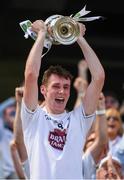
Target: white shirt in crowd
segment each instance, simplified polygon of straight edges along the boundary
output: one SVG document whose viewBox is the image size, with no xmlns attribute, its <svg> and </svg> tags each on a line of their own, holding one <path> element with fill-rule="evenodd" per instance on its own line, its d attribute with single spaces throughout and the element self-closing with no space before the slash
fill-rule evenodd
<svg viewBox="0 0 124 180">
<path fill-rule="evenodd" d="M 13 138 L 13 133 L 9 130 L 5 128 L 4 131 L 4 132 L 1 144 L 2 144 L 2 150 L 3 164 L 2 163 L 3 167 L 4 177 L 9 177 L 7 176 L 11 175 L 11 173 L 15 173 L 15 170 L 11 154 L 10 147 L 10 143 Z"/>
<path fill-rule="evenodd" d="M 23 131 L 24 135 L 24 139 L 28 155 L 30 167 L 30 178 L 33 179 L 83 179 L 82 156 L 82 152 L 85 142 L 87 134 L 95 118 L 95 114 L 86 117 L 82 105 L 76 109 L 70 112 L 65 112 L 59 115 L 55 115 L 47 113 L 46 109 L 39 106 L 37 108 L 34 112 L 30 111 L 26 106 L 22 100 L 22 105 L 21 114 Z"/>
<path fill-rule="evenodd" d="M 87 152 L 83 154 L 83 159 L 82 157 L 83 162 L 82 160 L 83 166 L 83 178 L 87 180 L 90 179 L 88 180 L 95 179 L 96 179 L 96 164 L 93 158 L 91 153 L 87 151 Z"/>
<path fill-rule="evenodd" d="M 115 154 L 116 150 L 117 152 L 120 145 L 120 143 L 122 139 L 122 137 L 118 136 L 113 140 L 109 140 L 109 150 L 108 154 L 112 154 L 111 155 Z"/>
</svg>

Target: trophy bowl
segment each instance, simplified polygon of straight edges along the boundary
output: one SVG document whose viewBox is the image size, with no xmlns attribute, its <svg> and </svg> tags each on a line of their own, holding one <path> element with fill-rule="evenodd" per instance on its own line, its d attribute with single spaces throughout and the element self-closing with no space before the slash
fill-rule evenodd
<svg viewBox="0 0 124 180">
<path fill-rule="evenodd" d="M 49 17 L 45 20 L 45 24 L 47 25 L 48 29 L 48 31 L 47 38 L 51 40 L 52 42 L 52 44 L 56 44 L 56 45 L 60 44 L 67 45 L 73 44 L 77 39 L 80 32 L 79 30 L 79 26 L 77 22 L 71 17 L 59 15 L 53 15 Z"/>
</svg>

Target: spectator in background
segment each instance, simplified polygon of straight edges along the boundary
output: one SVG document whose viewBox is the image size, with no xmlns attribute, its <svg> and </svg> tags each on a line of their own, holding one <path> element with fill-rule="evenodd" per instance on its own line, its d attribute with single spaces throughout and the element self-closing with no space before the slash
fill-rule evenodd
<svg viewBox="0 0 124 180">
<path fill-rule="evenodd" d="M 113 108 L 117 108 L 115 109 L 119 110 L 120 105 L 117 95 L 112 91 L 108 91 L 104 92 L 105 97 L 105 101 L 106 109 Z"/>
<path fill-rule="evenodd" d="M 120 180 L 124 179 L 124 177 L 122 171 L 122 165 L 120 160 L 116 157 L 110 155 L 108 156 L 103 159 L 102 160 L 97 170 L 96 177 L 97 180 L 103 179 L 102 180 L 108 179 L 107 180 L 113 179 L 114 180 L 116 180 L 114 179 Z"/>
<path fill-rule="evenodd" d="M 105 148 L 104 146 L 104 137 L 102 140 L 102 135 L 103 133 L 105 138 L 107 134 L 107 131 L 104 131 L 104 124 L 100 123 L 97 118 L 96 122 L 97 126 L 94 126 L 98 128 L 99 129 L 94 129 L 94 127 L 92 127 L 86 142 L 84 149 L 85 152 L 83 157 L 84 161 L 83 161 L 85 169 L 84 171 L 84 175 L 85 179 L 95 179 L 96 165 L 97 164 L 98 165 L 99 163 L 96 163 L 98 159 L 96 161 L 96 155 L 94 158 L 94 154 L 92 157 L 92 152 L 96 152 L 97 157 L 100 157 L 99 162 L 100 162 L 100 159 L 103 159 L 101 164 L 104 162 L 103 166 L 101 165 L 100 164 L 100 169 L 97 173 L 98 178 L 102 178 L 106 179 L 106 178 L 109 174 L 107 169 L 105 172 L 104 168 L 107 168 L 108 156 L 107 157 L 108 152 L 109 148 L 108 150 L 109 145 L 106 144 Z M 110 135 L 112 130 L 112 134 L 113 138 L 117 131 L 119 136 L 117 139 L 119 140 L 116 147 L 111 146 L 111 150 L 113 147 L 112 159 L 113 167 L 119 167 L 119 169 L 118 173 L 122 172 L 120 177 L 122 177 L 122 173 L 124 176 L 124 139 L 122 138 L 121 137 L 123 132 L 122 127 L 122 123 L 120 117 L 119 111 L 115 109 L 115 114 L 114 111 L 107 114 L 110 114 L 117 115 L 120 120 L 119 123 L 117 122 L 118 126 L 114 125 L 114 122 L 110 122 L 109 133 L 109 137 Z M 85 94 L 86 88 L 87 90 L 88 81 L 86 77 L 87 77 L 87 69 L 85 65 L 87 65 L 83 63 L 87 63 L 85 61 L 81 61 L 81 64 L 79 61 L 78 73 L 78 77 L 76 78 L 74 82 L 74 86 L 77 92 L 77 99 L 74 107 L 76 107 L 80 105 Z M 117 98 L 114 93 L 110 92 L 106 93 L 106 105 L 108 109 L 112 107 L 119 109 L 119 102 Z M 81 73 L 82 71 L 83 76 L 80 76 L 80 65 L 83 65 Z M 123 105 L 120 110 L 120 111 L 123 115 Z M 101 152 L 101 148 L 102 149 L 101 158 L 99 155 L 100 151 Z M 106 114 L 109 111 L 107 110 Z M 103 119 L 106 120 L 106 117 Z M 97 130 L 97 134 L 96 136 L 96 132 Z M 115 127 L 115 132 L 114 130 Z M 118 130 L 119 127 L 119 132 Z M 100 130 L 102 129 L 103 131 Z M 116 144 L 116 139 L 115 142 Z M 115 160 L 116 157 L 116 162 Z"/>
<path fill-rule="evenodd" d="M 83 152 L 83 167 L 84 179 L 95 179 L 96 177 L 96 172 L 97 166 L 100 161 L 103 157 L 107 155 L 107 151 L 106 147 L 108 142 L 107 130 L 107 126 L 105 112 L 105 98 L 103 94 L 104 93 L 101 93 L 99 99 L 97 110 L 103 111 L 103 114 L 99 115 L 96 116 L 96 120 L 92 127 L 86 140 L 86 141 Z M 88 68 L 87 64 L 85 60 L 80 60 L 78 66 L 78 76 L 75 80 L 73 85 L 76 90 L 77 94 L 77 98 L 75 103 L 74 108 L 78 107 L 82 102 L 82 100 L 85 95 L 86 90 L 88 86 Z"/>
<path fill-rule="evenodd" d="M 2 141 L 2 152 L 3 162 L 3 166 L 4 178 L 7 179 L 17 179 L 18 177 L 15 170 L 12 159 L 11 154 L 10 147 L 10 143 L 13 138 L 13 126 L 15 115 L 15 110 L 16 112 L 15 106 L 15 102 L 14 100 L 12 104 L 12 101 L 10 104 L 7 102 L 6 106 L 4 106 L 2 117 L 3 118 L 4 130 Z"/>
<path fill-rule="evenodd" d="M 123 176 L 124 178 L 124 133 L 122 137 L 122 138 L 119 144 L 117 149 L 116 150 L 115 152 L 114 150 L 113 156 L 117 158 L 120 162 Z"/>
<path fill-rule="evenodd" d="M 111 108 L 107 110 L 106 113 L 106 117 L 108 126 L 108 130 L 106 131 L 108 131 L 109 145 L 109 153 L 112 155 L 116 149 L 118 149 L 119 144 L 122 138 L 123 132 L 122 122 L 121 118 L 120 113 L 117 109 L 113 108 Z"/>
<path fill-rule="evenodd" d="M 84 179 L 95 179 L 96 177 L 96 172 L 97 166 L 102 158 L 106 156 L 107 151 L 106 147 L 108 142 L 107 130 L 107 126 L 105 112 L 105 99 L 103 93 L 101 93 L 100 96 L 97 108 L 97 115 L 96 119 L 95 126 L 94 130 L 91 132 L 87 138 L 86 143 L 84 148 L 83 159 L 83 167 Z"/>
<path fill-rule="evenodd" d="M 11 150 L 11 153 L 15 169 L 20 180 L 21 179 L 30 179 L 30 175 L 28 159 L 26 148 L 24 142 L 22 128 L 22 124 L 20 114 L 21 110 L 21 106 L 23 94 L 24 88 L 22 87 L 18 87 L 15 89 L 16 105 L 16 113 L 14 123 L 14 137 L 11 142 L 10 146 Z"/>
<path fill-rule="evenodd" d="M 110 108 L 106 110 L 106 116 L 108 127 L 108 147 L 107 156 L 101 160 L 100 164 L 97 171 L 97 179 L 120 179 L 120 180 L 124 178 L 124 143 L 122 123 L 120 113 L 117 109 L 113 108 Z"/>
<path fill-rule="evenodd" d="M 5 165 L 5 157 L 4 157 L 6 149 L 3 148 L 6 148 L 2 145 L 6 143 L 7 143 L 6 130 L 4 126 L 5 125 L 4 122 L 3 117 L 4 119 L 3 114 L 4 110 L 8 107 L 14 104 L 15 104 L 15 98 L 13 97 L 11 97 L 1 103 L 0 104 L 0 179 L 5 179 L 6 174 Z M 6 163 L 7 165 L 7 162 Z"/>
</svg>

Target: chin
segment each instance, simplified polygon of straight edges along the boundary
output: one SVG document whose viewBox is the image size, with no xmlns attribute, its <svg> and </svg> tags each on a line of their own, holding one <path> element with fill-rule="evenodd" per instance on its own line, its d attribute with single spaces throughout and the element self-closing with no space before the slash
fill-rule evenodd
<svg viewBox="0 0 124 180">
<path fill-rule="evenodd" d="M 60 114 L 64 112 L 64 108 L 58 108 L 54 111 L 58 114 Z"/>
<path fill-rule="evenodd" d="M 57 111 L 59 115 L 60 114 L 64 112 L 64 109 L 59 110 Z"/>
</svg>

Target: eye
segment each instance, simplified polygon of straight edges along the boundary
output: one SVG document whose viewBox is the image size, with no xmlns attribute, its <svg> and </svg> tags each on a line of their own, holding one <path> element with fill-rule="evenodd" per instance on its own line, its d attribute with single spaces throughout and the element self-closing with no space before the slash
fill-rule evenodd
<svg viewBox="0 0 124 180">
<path fill-rule="evenodd" d="M 53 88 L 57 89 L 61 88 L 57 85 L 53 85 Z"/>
<path fill-rule="evenodd" d="M 69 86 L 64 86 L 65 91 L 66 90 L 69 89 Z"/>
</svg>

